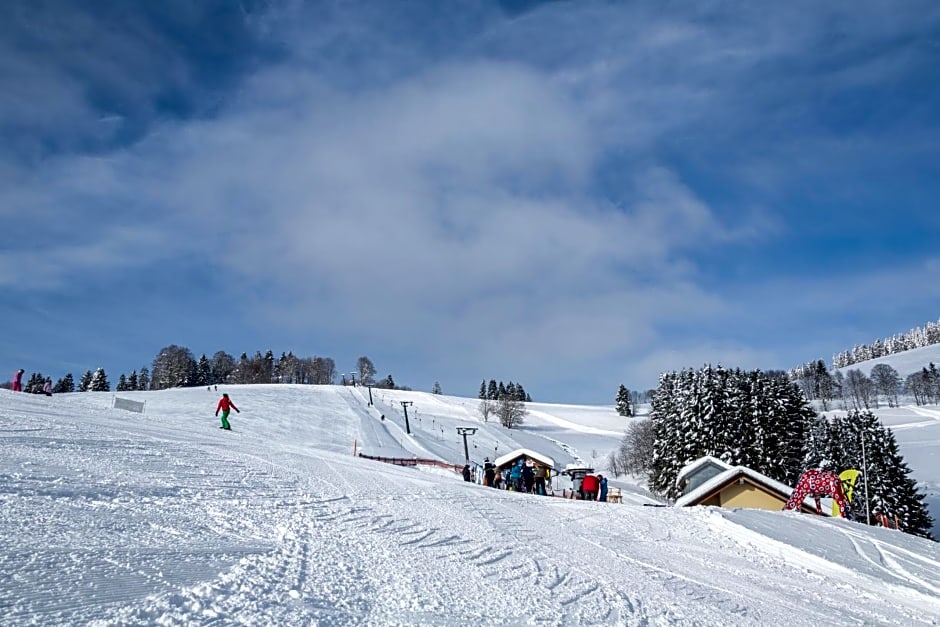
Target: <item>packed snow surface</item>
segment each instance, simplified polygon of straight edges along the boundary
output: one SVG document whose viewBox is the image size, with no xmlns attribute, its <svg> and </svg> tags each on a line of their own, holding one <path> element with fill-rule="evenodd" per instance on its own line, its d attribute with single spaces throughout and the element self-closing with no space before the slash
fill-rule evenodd
<svg viewBox="0 0 940 627">
<path fill-rule="evenodd" d="M 120 393 L 147 404 L 143 415 L 112 408 L 113 394 L 89 393 L 48 397 L 0 392 L 0 625 L 717 625 L 936 625 L 940 618 L 940 549 L 936 543 L 895 531 L 796 513 L 645 506 L 656 501 L 624 483 L 624 504 L 584 502 L 501 491 L 462 481 L 457 472 L 428 466 L 401 467 L 356 457 L 352 453 L 463 462 L 463 443 L 455 426 L 479 427 L 467 443 L 474 463 L 525 447 L 553 458 L 560 469 L 571 462 L 595 466 L 617 443 L 625 422 L 610 409 L 535 404 L 522 429 L 509 430 L 481 420 L 475 400 L 408 392 L 374 392 L 375 407 L 369 406 L 367 390 L 342 386 L 224 386 L 242 413 L 231 415 L 232 432 L 221 431 L 213 414 L 219 393 L 202 389 Z"/>
</svg>

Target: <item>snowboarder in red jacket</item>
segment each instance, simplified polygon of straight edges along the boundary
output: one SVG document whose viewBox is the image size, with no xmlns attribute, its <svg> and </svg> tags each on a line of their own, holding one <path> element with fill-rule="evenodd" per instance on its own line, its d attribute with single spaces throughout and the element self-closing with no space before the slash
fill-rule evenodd
<svg viewBox="0 0 940 627">
<path fill-rule="evenodd" d="M 232 430 L 228 421 L 229 412 L 233 409 L 238 413 L 241 412 L 230 399 L 228 393 L 223 393 L 222 398 L 219 400 L 215 414 L 218 418 L 220 410 L 222 412 L 221 419 L 221 429 Z"/>
</svg>

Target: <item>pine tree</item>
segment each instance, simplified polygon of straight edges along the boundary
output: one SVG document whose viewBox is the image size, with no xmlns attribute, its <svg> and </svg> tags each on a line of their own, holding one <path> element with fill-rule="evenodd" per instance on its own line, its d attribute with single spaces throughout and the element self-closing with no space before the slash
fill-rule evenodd
<svg viewBox="0 0 940 627">
<path fill-rule="evenodd" d="M 275 360 L 272 349 L 267 350 L 262 359 L 261 370 L 259 381 L 261 383 L 271 383 L 274 379 L 274 372 Z"/>
<path fill-rule="evenodd" d="M 713 367 L 709 365 L 701 370 L 697 375 L 699 396 L 697 403 L 699 413 L 698 422 L 701 433 L 697 449 L 692 452 L 695 460 L 703 454 L 711 455 L 729 464 L 739 465 L 742 454 L 741 440 L 749 436 L 739 426 L 751 422 L 750 416 L 743 417 L 736 414 L 730 399 L 740 392 L 742 375 L 738 371 L 734 376 L 720 365 Z"/>
<path fill-rule="evenodd" d="M 45 379 L 41 373 L 32 373 L 26 383 L 23 389 L 24 393 L 41 393 L 45 380 Z"/>
<path fill-rule="evenodd" d="M 668 498 L 676 498 L 679 493 L 674 483 L 679 471 L 687 463 L 677 458 L 678 447 L 688 432 L 681 423 L 680 406 L 680 379 L 688 383 L 692 371 L 685 370 L 680 373 L 668 372 L 661 375 L 658 387 L 651 400 L 650 418 L 655 434 L 649 484 L 651 490 Z"/>
<path fill-rule="evenodd" d="M 769 381 L 768 397 L 771 409 L 769 421 L 766 428 L 777 434 L 774 440 L 765 444 L 762 449 L 767 460 L 760 472 L 789 485 L 795 485 L 805 468 L 803 462 L 805 457 L 806 443 L 817 415 L 798 386 L 782 378 L 774 378 Z"/>
<path fill-rule="evenodd" d="M 441 386 L 439 382 L 435 381 L 435 382 L 432 388 L 432 393 L 434 394 L 441 395 L 442 391 Z"/>
<path fill-rule="evenodd" d="M 528 398 L 529 399 L 528 395 L 521 384 L 516 384 L 516 399 L 522 402 L 526 402 Z"/>
<path fill-rule="evenodd" d="M 936 404 L 940 401 L 940 370 L 938 370 L 934 363 L 930 362 L 927 370 L 928 374 L 928 387 L 933 403 Z"/>
<path fill-rule="evenodd" d="M 629 417 L 633 416 L 633 411 L 631 403 L 629 390 L 622 384 L 620 384 L 616 397 L 616 411 L 620 416 Z"/>
<path fill-rule="evenodd" d="M 924 502 L 925 496 L 917 491 L 916 483 L 910 475 L 911 471 L 904 461 L 892 431 L 882 425 L 870 410 L 852 412 L 845 420 L 846 425 L 860 441 L 865 438 L 866 466 L 863 470 L 863 477 L 867 487 L 870 513 L 883 513 L 892 521 L 897 517 L 899 529 L 914 535 L 931 538 L 930 531 L 933 521 Z M 861 458 L 857 458 L 856 468 L 862 468 Z M 864 490 L 860 506 L 864 508 Z M 859 502 L 858 498 L 853 498 L 853 502 Z"/>
<path fill-rule="evenodd" d="M 127 380 L 123 372 L 119 377 L 116 387 L 116 391 L 127 391 Z"/>
<path fill-rule="evenodd" d="M 128 377 L 126 385 L 126 390 L 138 390 L 138 377 L 137 372 L 135 369 Z"/>
<path fill-rule="evenodd" d="M 205 354 L 202 354 L 197 363 L 196 369 L 195 380 L 196 385 L 200 387 L 210 385 L 212 374 L 210 362 Z"/>
<path fill-rule="evenodd" d="M 486 384 L 485 379 L 481 381 L 480 390 L 479 388 L 478 398 L 482 400 L 487 399 Z"/>
<path fill-rule="evenodd" d="M 499 395 L 498 387 L 496 381 L 493 379 L 491 379 L 488 384 L 487 395 L 490 400 L 497 400 Z"/>
<path fill-rule="evenodd" d="M 110 386 L 103 368 L 98 368 L 95 372 L 90 382 L 89 389 L 90 391 L 101 392 L 105 392 L 110 391 Z"/>
<path fill-rule="evenodd" d="M 140 369 L 138 379 L 138 383 L 137 390 L 145 391 L 150 389 L 150 374 L 148 368 L 145 366 Z"/>
<path fill-rule="evenodd" d="M 280 358 L 275 361 L 273 375 L 273 382 L 278 383 L 289 383 L 289 364 L 287 354 L 283 350 Z"/>
<path fill-rule="evenodd" d="M 64 377 L 57 382 L 53 389 L 53 393 L 71 393 L 75 391 L 75 386 L 72 373 L 67 373 Z"/>
<path fill-rule="evenodd" d="M 79 383 L 78 390 L 80 392 L 85 392 L 89 391 L 90 386 L 92 379 L 92 372 L 88 369 L 82 376 Z"/>
</svg>

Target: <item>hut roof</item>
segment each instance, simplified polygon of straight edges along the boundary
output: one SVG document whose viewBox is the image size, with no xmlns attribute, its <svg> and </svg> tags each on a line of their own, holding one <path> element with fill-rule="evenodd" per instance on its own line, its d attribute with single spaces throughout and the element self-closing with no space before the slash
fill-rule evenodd
<svg viewBox="0 0 940 627">
<path fill-rule="evenodd" d="M 507 453 L 495 459 L 494 463 L 496 467 L 501 467 L 521 457 L 527 457 L 543 464 L 551 468 L 555 468 L 555 463 L 552 458 L 528 449 L 522 448 Z"/>
</svg>

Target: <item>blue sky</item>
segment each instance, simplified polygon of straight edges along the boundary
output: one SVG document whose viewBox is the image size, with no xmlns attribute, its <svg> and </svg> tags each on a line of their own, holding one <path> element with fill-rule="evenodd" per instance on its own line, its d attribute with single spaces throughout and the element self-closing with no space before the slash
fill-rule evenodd
<svg viewBox="0 0 940 627">
<path fill-rule="evenodd" d="M 421 390 L 440 380 L 445 393 L 473 395 L 482 377 L 520 381 L 538 401 L 611 403 L 620 382 L 635 390 L 655 387 L 659 372 L 714 363 L 743 368 L 787 368 L 937 320 L 940 289 L 940 7 L 934 2 L 773 3 L 708 2 L 695 9 L 673 2 L 421 2 L 181 1 L 159 2 L 13 2 L 5 7 L 0 33 L 0 373 L 23 367 L 57 377 L 103 366 L 111 377 L 149 364 L 160 347 L 179 343 L 196 353 L 272 351 L 332 357 L 343 372 L 367 354 L 381 375 Z"/>
</svg>

